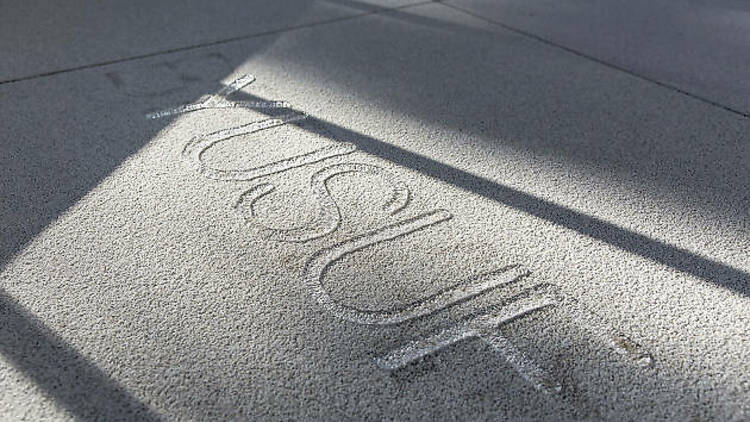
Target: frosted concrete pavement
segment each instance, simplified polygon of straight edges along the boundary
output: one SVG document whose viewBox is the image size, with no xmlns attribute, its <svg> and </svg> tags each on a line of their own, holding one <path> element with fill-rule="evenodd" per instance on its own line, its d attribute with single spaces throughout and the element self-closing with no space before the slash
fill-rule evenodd
<svg viewBox="0 0 750 422">
<path fill-rule="evenodd" d="M 90 3 L 4 5 L 0 26 L 0 392 L 0 417 L 10 420 L 745 420 L 750 419 L 750 213 L 750 134 L 744 72 L 745 7 L 736 2 L 638 2 L 626 8 L 616 2 L 434 2 L 330 0 L 267 3 L 228 1 L 206 5 Z M 655 15 L 675 24 L 657 25 Z"/>
</svg>

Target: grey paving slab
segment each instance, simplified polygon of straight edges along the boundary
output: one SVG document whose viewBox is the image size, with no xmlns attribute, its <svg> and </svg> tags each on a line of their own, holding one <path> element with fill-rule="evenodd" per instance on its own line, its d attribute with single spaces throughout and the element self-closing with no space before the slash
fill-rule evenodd
<svg viewBox="0 0 750 422">
<path fill-rule="evenodd" d="M 631 71 L 727 106 L 750 115 L 750 81 L 746 78 L 750 55 L 747 45 L 750 41 L 750 5 L 740 0 L 708 1 L 704 0 L 658 1 L 561 1 L 472 0 L 446 2 L 486 18 L 494 20 Z"/>
<path fill-rule="evenodd" d="M 0 402 L 5 419 L 332 420 L 747 420 L 750 316 L 748 208 L 748 119 L 646 81 L 496 27 L 441 5 L 424 5 L 211 47 L 0 85 L 2 236 L 0 284 L 0 389 L 11 392 Z M 257 79 L 224 98 L 207 97 L 248 73 Z M 202 103 L 183 114 L 153 114 L 187 103 Z"/>
<path fill-rule="evenodd" d="M 73 68 L 200 45 L 292 27 L 348 17 L 388 7 L 395 7 L 416 2 L 409 0 L 364 0 L 351 4 L 306 0 L 282 1 L 248 1 L 226 0 L 208 2 L 148 1 L 123 2 L 119 1 L 92 2 L 88 1 L 34 1 L 19 2 L 4 1 L 0 7 L 0 81 L 11 80 Z"/>
</svg>

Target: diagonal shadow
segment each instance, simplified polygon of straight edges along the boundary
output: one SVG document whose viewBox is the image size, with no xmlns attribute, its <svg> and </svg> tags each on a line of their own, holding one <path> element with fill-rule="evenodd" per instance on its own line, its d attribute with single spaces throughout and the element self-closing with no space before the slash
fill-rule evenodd
<svg viewBox="0 0 750 422">
<path fill-rule="evenodd" d="M 414 169 L 428 176 L 542 219 L 575 231 L 581 234 L 607 243 L 623 250 L 750 297 L 750 274 L 734 267 L 616 225 L 595 217 L 554 203 L 483 177 L 478 176 L 427 157 L 327 121 L 308 115 L 307 119 L 317 124 L 303 126 L 304 120 L 288 123 L 320 136 L 328 138 L 334 137 L 333 141 L 354 143 L 361 151 L 379 157 L 397 165 Z M 269 101 L 264 98 L 241 91 L 234 94 L 239 98 L 255 101 Z M 321 129 L 327 126 L 336 129 L 335 136 Z M 274 112 L 266 110 L 257 110 L 273 117 Z"/>
<path fill-rule="evenodd" d="M 0 138 L 0 220 L 0 272 L 38 235 L 114 171 L 129 157 L 136 153 L 175 120 L 170 118 L 140 129 L 139 136 L 109 137 L 106 132 L 100 136 L 88 136 L 87 131 L 107 130 L 112 133 L 130 133 L 134 126 L 126 119 L 99 119 L 107 122 L 98 127 L 99 121 L 93 121 L 94 129 L 86 128 L 93 123 L 61 107 L 33 108 L 24 103 L 21 109 L 12 100 L 0 101 L 2 112 L 31 116 L 25 124 L 36 127 L 29 135 L 4 121 L 4 138 Z M 161 420 L 160 416 L 57 334 L 10 295 L 0 282 L 0 355 L 32 381 L 44 394 L 79 420 Z M 194 100 L 205 94 L 203 87 L 226 76 L 238 64 L 218 53 L 174 57 L 162 52 L 141 63 L 125 59 L 118 67 L 105 69 L 94 77 L 115 85 L 106 92 L 121 96 L 119 102 L 106 100 L 101 103 L 112 114 L 125 113 L 164 101 Z M 268 34 L 242 51 L 243 61 L 272 44 L 284 30 L 279 30 Z M 119 78 L 112 79 L 113 72 L 123 70 L 135 72 L 130 81 L 136 89 L 143 88 L 150 92 L 125 92 L 120 85 L 124 82 Z M 68 93 L 64 90 L 42 93 L 50 104 L 64 104 Z M 50 109 L 79 123 L 71 129 L 49 115 Z M 19 95 L 5 86 L 2 95 Z M 16 89 L 22 92 L 30 91 L 27 84 Z M 294 15 L 304 15 L 305 9 L 297 8 Z M 78 91 L 93 92 L 97 89 L 87 87 Z M 81 68 L 98 67 L 100 63 L 86 65 Z M 76 80 L 62 83 L 67 86 L 76 84 Z M 25 83 L 34 87 L 37 81 L 31 80 Z M 128 68 L 126 62 L 134 62 L 134 68 Z M 182 73 L 175 72 L 175 66 L 181 66 Z M 133 113 L 134 119 L 142 116 L 138 113 Z"/>
<path fill-rule="evenodd" d="M 373 19 L 363 19 L 357 27 L 341 24 L 303 40 L 284 54 L 284 60 L 347 93 L 420 122 L 477 135 L 474 141 L 497 153 L 499 146 L 542 157 L 560 166 L 579 166 L 587 172 L 612 176 L 623 183 L 669 199 L 670 207 L 704 211 L 704 215 L 727 219 L 727 230 L 743 229 L 749 199 L 746 180 L 750 177 L 747 146 L 743 136 L 747 128 L 747 120 L 658 85 L 652 80 L 633 76 L 551 46 L 544 46 L 524 36 L 479 21 L 454 9 L 428 5 L 384 13 Z M 366 46 L 369 59 L 364 59 L 360 51 L 349 46 Z M 325 0 L 335 4 L 357 4 L 357 0 Z M 348 36 L 346 44 L 338 41 Z"/>
<path fill-rule="evenodd" d="M 80 420 L 131 420 L 154 421 L 161 419 L 148 406 L 129 393 L 125 388 L 87 359 L 77 352 L 60 337 L 46 328 L 42 322 L 28 312 L 6 293 L 0 290 L 0 354 L 29 377 L 49 396 Z"/>
<path fill-rule="evenodd" d="M 362 151 L 400 165 L 415 169 L 428 176 L 525 212 L 636 254 L 749 296 L 748 287 L 750 278 L 746 272 L 584 214 L 434 160 L 329 122 L 309 116 L 310 120 L 339 130 L 332 140 L 352 142 Z M 48 330 L 36 319 L 11 298 L 0 291 L 0 311 L 4 324 L 0 332 L 0 352 L 32 379 L 49 395 L 58 399 L 63 406 L 80 419 L 99 418 L 110 420 L 130 416 L 134 419 L 156 419 L 156 415 L 87 359 L 76 352 L 58 336 Z M 95 186 L 123 160 L 143 145 L 120 145 L 114 155 L 98 162 L 98 167 L 88 169 L 88 174 L 61 180 L 63 188 L 73 194 L 50 205 L 49 213 L 13 236 L 9 251 L 16 252 L 48 224 L 84 194 Z M 52 165 L 49 169 L 49 178 L 55 180 L 61 171 Z M 330 134 L 312 129 L 318 135 L 330 137 Z M 24 166 L 23 160 L 17 160 L 16 166 Z M 0 267 L 7 259 L 0 256 Z M 263 99 L 248 95 L 248 99 Z M 302 129 L 311 130 L 307 125 Z"/>
</svg>

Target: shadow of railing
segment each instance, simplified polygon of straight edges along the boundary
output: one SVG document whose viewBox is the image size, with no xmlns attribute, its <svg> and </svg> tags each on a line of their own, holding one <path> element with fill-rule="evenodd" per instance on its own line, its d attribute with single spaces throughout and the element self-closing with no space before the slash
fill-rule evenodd
<svg viewBox="0 0 750 422">
<path fill-rule="evenodd" d="M 0 353 L 4 358 L 30 378 L 45 393 L 79 420 L 128 420 L 155 421 L 160 419 L 149 407 L 131 394 L 121 385 L 59 337 L 4 292 L 0 290 Z"/>
</svg>

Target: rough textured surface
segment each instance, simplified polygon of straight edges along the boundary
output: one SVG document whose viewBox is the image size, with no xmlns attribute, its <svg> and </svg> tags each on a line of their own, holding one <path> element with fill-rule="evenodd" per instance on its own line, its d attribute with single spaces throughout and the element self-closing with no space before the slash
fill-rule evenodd
<svg viewBox="0 0 750 422">
<path fill-rule="evenodd" d="M 313 420 L 747 420 L 750 416 L 750 259 L 750 187 L 750 119 L 499 27 L 440 4 L 424 4 L 217 45 L 0 85 L 0 241 L 0 417 L 12 420 L 204 420 L 208 419 Z M 245 73 L 258 80 L 227 97 L 233 101 L 286 101 L 308 118 L 215 143 L 200 156 L 202 165 L 218 170 L 208 174 L 183 152 L 194 138 L 289 113 L 290 109 L 217 108 L 149 120 L 146 114 L 206 99 Z M 318 225 L 322 202 L 329 222 L 311 241 L 289 242 L 269 240 L 269 231 Z M 229 181 L 204 177 L 225 170 L 245 170 L 269 163 L 282 170 L 253 180 Z M 449 307 L 395 323 L 379 317 L 428 307 L 445 295 L 467 298 Z M 519 276 L 492 288 L 468 287 L 464 281 L 495 270 L 517 271 Z M 348 141 L 358 150 L 298 167 L 300 157 Z M 381 357 L 400 352 L 426 355 L 390 371 L 382 368 Z M 239 199 L 261 182 L 276 188 L 247 208 Z M 321 185 L 312 175 L 337 173 Z"/>
</svg>

